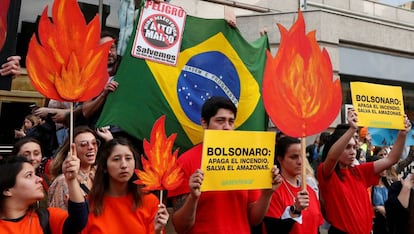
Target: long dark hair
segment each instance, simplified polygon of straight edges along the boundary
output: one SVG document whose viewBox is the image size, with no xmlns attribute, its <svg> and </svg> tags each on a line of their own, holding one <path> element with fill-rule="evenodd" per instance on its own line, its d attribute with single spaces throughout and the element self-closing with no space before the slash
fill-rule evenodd
<svg viewBox="0 0 414 234">
<path fill-rule="evenodd" d="M 114 138 L 104 144 L 98 153 L 97 169 L 94 180 L 92 188 L 88 196 L 91 206 L 91 210 L 96 217 L 102 214 L 104 207 L 103 200 L 106 193 L 109 188 L 109 178 L 110 176 L 107 170 L 107 163 L 110 156 L 115 146 L 120 145 L 126 146 L 132 151 L 135 162 L 135 168 L 138 168 L 139 162 L 138 156 L 130 142 L 125 138 Z M 139 178 L 135 174 L 131 177 L 128 182 L 128 193 L 131 193 L 133 198 L 133 210 L 140 206 L 142 202 L 142 190 L 138 185 L 133 182 Z"/>
<path fill-rule="evenodd" d="M 58 150 L 55 157 L 50 166 L 50 171 L 52 179 L 54 179 L 61 174 L 62 174 L 62 165 L 67 156 L 70 149 L 69 137 L 67 137 L 63 144 L 61 146 Z M 94 135 L 96 139 L 97 138 L 96 133 L 89 127 L 85 125 L 80 125 L 82 126 L 79 126 L 74 129 L 73 138 L 76 138 L 79 134 L 86 133 L 90 133 Z"/>
<path fill-rule="evenodd" d="M 31 162 L 25 157 L 12 155 L 4 159 L 0 160 L 0 207 L 4 207 L 3 203 L 5 198 L 6 198 L 3 192 L 8 189 L 14 187 L 16 183 L 16 178 L 18 174 L 22 169 L 24 163 L 27 163 L 31 164 Z"/>
<path fill-rule="evenodd" d="M 331 135 L 327 137 L 325 145 L 323 149 L 322 156 L 322 163 L 326 160 L 328 153 L 334 143 L 340 139 L 350 127 L 349 124 L 338 124 L 334 131 Z M 338 177 L 341 181 L 344 181 L 343 175 L 341 172 L 339 162 L 337 162 L 334 170 Z M 354 168 L 350 168 L 350 172 L 354 175 L 358 177 L 360 176 Z"/>
</svg>

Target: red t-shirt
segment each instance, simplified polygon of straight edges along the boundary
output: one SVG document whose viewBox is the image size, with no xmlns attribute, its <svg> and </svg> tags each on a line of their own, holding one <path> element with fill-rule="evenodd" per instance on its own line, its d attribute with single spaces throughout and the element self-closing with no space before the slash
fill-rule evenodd
<svg viewBox="0 0 414 234">
<path fill-rule="evenodd" d="M 309 186 L 307 186 L 307 190 L 309 194 L 309 207 L 302 211 L 302 224 L 295 222 L 292 229 L 289 233 L 306 234 L 313 234 L 318 233 L 318 228 L 323 222 L 323 218 L 321 212 L 319 201 L 314 190 Z M 288 183 L 284 181 L 279 187 L 273 194 L 271 202 L 266 217 L 271 217 L 275 218 L 280 219 L 287 207 L 294 204 L 294 197 L 292 197 L 292 193 L 295 197 L 300 190 L 301 192 L 301 187 L 295 187 Z"/>
<path fill-rule="evenodd" d="M 372 222 L 373 212 L 369 196 L 367 190 L 368 187 L 378 184 L 379 180 L 379 176 L 374 173 L 373 162 L 358 165 L 350 169 L 341 169 L 341 173 L 343 174 L 343 180 L 342 182 L 334 171 L 329 177 L 325 177 L 323 173 L 323 164 L 322 162 L 318 169 L 318 178 L 321 195 L 321 199 L 323 199 L 326 213 L 325 217 L 327 221 L 337 228 L 350 234 L 370 234 L 372 227 Z"/>
<path fill-rule="evenodd" d="M 260 197 L 260 190 L 238 190 L 236 191 L 214 191 L 202 192 L 198 201 L 196 214 L 195 223 L 189 233 L 195 234 L 194 233 L 235 234 L 250 234 L 250 228 L 248 216 L 248 204 L 255 201 Z M 189 185 L 189 178 L 195 171 L 201 167 L 202 148 L 202 144 L 199 144 L 181 155 L 178 159 L 178 164 L 182 167 L 184 174 L 184 179 L 179 187 L 174 190 L 168 191 L 168 196 L 173 197 L 178 195 L 187 194 L 190 192 Z"/>
<path fill-rule="evenodd" d="M 34 210 L 28 212 L 22 219 L 17 222 L 9 221 L 4 220 L 0 219 L 0 233 L 4 234 L 8 233 L 31 234 L 44 234 L 37 214 Z M 57 208 L 48 208 L 49 212 L 49 221 L 50 229 L 52 233 L 62 233 L 63 227 L 65 221 L 68 216 L 67 212 L 61 209 Z"/>
<path fill-rule="evenodd" d="M 150 234 L 154 232 L 154 219 L 158 209 L 159 200 L 154 194 L 143 195 L 142 206 L 138 207 L 134 210 L 132 209 L 133 199 L 131 193 L 126 196 L 116 197 L 105 196 L 103 202 L 104 206 L 103 213 L 99 216 L 94 216 L 92 206 L 88 218 L 88 222 L 85 228 L 83 229 L 82 234 L 91 234 L 98 233 L 100 234 L 109 233 L 107 234 L 120 233 Z"/>
</svg>

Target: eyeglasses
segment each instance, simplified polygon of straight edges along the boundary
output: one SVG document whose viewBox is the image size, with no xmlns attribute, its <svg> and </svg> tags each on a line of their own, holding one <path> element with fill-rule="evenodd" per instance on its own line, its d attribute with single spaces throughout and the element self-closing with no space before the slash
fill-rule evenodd
<svg viewBox="0 0 414 234">
<path fill-rule="evenodd" d="M 94 148 L 95 146 L 99 147 L 101 142 L 97 139 L 96 140 L 86 141 L 88 140 L 81 141 L 76 144 L 83 148 L 88 147 L 89 145 L 89 144 L 93 146 Z"/>
</svg>

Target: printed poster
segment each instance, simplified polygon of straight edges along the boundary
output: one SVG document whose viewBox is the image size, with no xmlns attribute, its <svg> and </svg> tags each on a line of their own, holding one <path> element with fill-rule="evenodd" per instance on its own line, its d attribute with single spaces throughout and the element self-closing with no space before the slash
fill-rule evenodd
<svg viewBox="0 0 414 234">
<path fill-rule="evenodd" d="M 178 56 L 180 49 L 183 32 L 186 16 L 186 12 L 180 7 L 169 4 L 164 2 L 156 3 L 153 1 L 146 1 L 145 5 L 142 9 L 139 22 L 137 28 L 135 37 L 131 52 L 132 56 L 156 62 L 174 66 L 177 64 Z"/>
<path fill-rule="evenodd" d="M 402 88 L 398 86 L 381 85 L 362 82 L 351 82 L 350 85 L 353 105 L 358 115 L 358 125 L 363 126 L 376 128 L 399 129 L 404 129 L 404 106 L 403 101 Z"/>
<path fill-rule="evenodd" d="M 271 170 L 274 164 L 275 132 L 241 131 L 215 130 L 204 130 L 203 152 L 201 169 L 204 171 L 204 179 L 201 187 L 201 191 L 217 191 L 236 190 L 259 189 L 272 188 L 272 175 Z"/>
</svg>

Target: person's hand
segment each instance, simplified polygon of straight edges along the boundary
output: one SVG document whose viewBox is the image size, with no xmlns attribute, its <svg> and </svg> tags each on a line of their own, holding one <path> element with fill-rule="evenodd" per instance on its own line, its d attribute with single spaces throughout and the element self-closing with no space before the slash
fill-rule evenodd
<svg viewBox="0 0 414 234">
<path fill-rule="evenodd" d="M 20 63 L 21 57 L 19 56 L 11 56 L 7 58 L 7 62 L 2 65 L 0 71 L 0 75 L 4 76 L 8 75 L 12 75 L 13 77 L 13 78 L 21 74 L 21 68 Z"/>
<path fill-rule="evenodd" d="M 113 136 L 109 129 L 109 127 L 100 127 L 102 128 L 97 128 L 96 131 L 97 135 L 103 139 L 104 139 L 105 142 L 107 142 L 113 139 Z"/>
<path fill-rule="evenodd" d="M 348 123 L 350 127 L 350 128 L 354 129 L 358 129 L 357 122 L 358 122 L 358 118 L 357 113 L 356 113 L 354 108 L 352 108 L 348 110 L 347 119 Z"/>
<path fill-rule="evenodd" d="M 113 80 L 112 80 L 108 82 L 104 88 L 103 92 L 103 96 L 104 94 L 105 96 L 111 92 L 114 92 L 117 88 L 119 84 L 117 81 Z"/>
<path fill-rule="evenodd" d="M 33 114 L 39 117 L 44 118 L 50 113 L 51 113 L 49 108 L 42 107 L 38 107 L 40 108 L 37 108 L 33 110 Z"/>
<path fill-rule="evenodd" d="M 276 165 L 274 165 L 272 169 L 272 176 L 273 174 L 272 179 L 273 177 L 272 182 L 272 190 L 275 191 L 281 184 L 283 180 L 282 175 L 281 177 L 280 171 Z"/>
<path fill-rule="evenodd" d="M 201 195 L 201 193 L 200 189 L 203 181 L 204 175 L 201 169 L 197 169 L 190 177 L 189 182 L 190 190 L 190 194 L 197 198 Z"/>
<path fill-rule="evenodd" d="M 163 204 L 159 204 L 158 207 L 158 211 L 155 217 L 154 224 L 155 233 L 162 233 L 163 228 L 165 227 L 168 221 L 169 215 L 165 205 Z"/>
<path fill-rule="evenodd" d="M 308 191 L 304 190 L 299 192 L 298 192 L 296 196 L 294 205 L 296 209 L 296 210 L 301 211 L 305 209 L 309 206 L 309 195 Z"/>
<path fill-rule="evenodd" d="M 406 178 L 402 180 L 401 181 L 402 186 L 408 189 L 409 190 L 413 188 L 414 186 L 414 176 L 411 172 L 410 174 L 408 174 Z"/>
<path fill-rule="evenodd" d="M 62 170 L 65 177 L 66 181 L 76 180 L 80 167 L 80 160 L 77 156 L 76 147 L 74 143 L 72 143 L 71 146 L 71 150 L 68 154 L 65 160 L 62 165 Z"/>
<path fill-rule="evenodd" d="M 404 118 L 404 127 L 405 129 L 400 131 L 403 132 L 401 133 L 407 134 L 409 133 L 412 127 L 411 121 L 409 120 L 407 115 L 405 113 Z"/>
<path fill-rule="evenodd" d="M 237 27 L 236 24 L 236 16 L 235 16 L 233 8 L 225 6 L 224 9 L 224 18 L 231 27 L 235 28 Z"/>
<path fill-rule="evenodd" d="M 262 28 L 259 32 L 260 36 L 265 36 L 263 35 L 267 34 L 268 31 L 266 27 Z"/>
<path fill-rule="evenodd" d="M 22 129 L 16 129 L 14 130 L 15 136 L 15 138 L 21 138 L 26 136 L 26 135 Z"/>
</svg>

